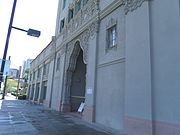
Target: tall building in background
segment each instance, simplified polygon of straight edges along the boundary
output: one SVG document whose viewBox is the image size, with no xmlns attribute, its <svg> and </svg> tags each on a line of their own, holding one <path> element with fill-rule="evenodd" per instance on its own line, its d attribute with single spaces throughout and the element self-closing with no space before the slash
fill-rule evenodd
<svg viewBox="0 0 180 135">
<path fill-rule="evenodd" d="M 10 78 L 14 79 L 18 79 L 19 70 L 18 69 L 10 68 L 9 74 L 8 74 Z"/>
<path fill-rule="evenodd" d="M 5 75 L 9 75 L 10 67 L 11 63 L 10 56 L 8 60 L 6 60 L 4 70 L 3 76 L 5 77 Z M 1 58 L 0 61 L 0 67 L 1 69 L 2 60 Z"/>
<path fill-rule="evenodd" d="M 59 0 L 56 28 L 56 33 L 52 40 L 44 50 L 32 61 L 30 71 L 29 99 L 35 102 L 41 103 L 53 109 L 63 112 L 77 112 L 80 106 L 85 103 L 81 117 L 85 120 L 97 123 L 115 129 L 120 133 L 123 132 L 127 135 L 180 135 L 180 37 L 180 5 L 179 0 L 83 0 Z"/>
<path fill-rule="evenodd" d="M 22 78 L 26 76 L 27 72 L 29 72 L 30 67 L 30 63 L 34 60 L 32 59 L 27 59 L 27 60 L 23 62 L 22 73 Z"/>
<path fill-rule="evenodd" d="M 3 75 L 3 81 L 5 79 L 6 75 L 9 75 L 10 68 L 11 62 L 10 57 L 9 55 L 9 59 L 5 61 L 5 63 Z M 3 82 L 2 85 L 0 89 L 0 91 L 2 91 L 4 87 L 4 86 Z M 1 58 L 0 61 L 0 67 L 1 69 L 2 60 Z"/>
</svg>

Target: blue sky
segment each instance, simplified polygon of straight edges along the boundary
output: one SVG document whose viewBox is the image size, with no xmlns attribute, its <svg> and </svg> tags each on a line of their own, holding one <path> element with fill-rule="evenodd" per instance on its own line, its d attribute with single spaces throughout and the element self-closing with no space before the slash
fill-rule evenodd
<svg viewBox="0 0 180 135">
<path fill-rule="evenodd" d="M 12 30 L 9 45 L 7 57 L 11 55 L 11 68 L 17 68 L 17 69 L 22 65 L 24 60 L 30 58 L 34 59 L 51 40 L 51 38 L 55 33 L 55 29 L 57 12 L 58 4 L 58 0 L 17 0 L 17 2 L 15 14 L 14 19 L 13 26 L 28 30 L 29 28 L 36 29 L 41 31 L 41 36 L 38 38 L 33 37 L 29 36 L 24 32 L 13 29 Z M 6 38 L 9 23 L 13 2 L 15 0 L 0 0 L 0 58 L 4 57 L 3 56 L 4 49 Z"/>
</svg>

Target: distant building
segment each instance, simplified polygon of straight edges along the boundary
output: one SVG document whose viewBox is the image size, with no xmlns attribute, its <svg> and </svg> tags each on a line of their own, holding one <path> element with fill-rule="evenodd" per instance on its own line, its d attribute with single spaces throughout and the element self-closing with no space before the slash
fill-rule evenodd
<svg viewBox="0 0 180 135">
<path fill-rule="evenodd" d="M 10 58 L 7 60 L 6 60 L 3 74 L 5 76 L 7 74 L 9 74 L 11 61 Z M 0 59 L 0 69 L 1 67 L 2 59 Z"/>
<path fill-rule="evenodd" d="M 26 71 L 30 69 L 30 63 L 34 60 L 32 59 L 26 59 L 28 60 L 24 61 L 22 69 L 22 76 L 23 78 L 26 74 Z"/>
<path fill-rule="evenodd" d="M 12 69 L 14 68 L 10 69 L 9 74 L 10 78 L 17 79 L 18 78 L 18 74 L 19 70 L 17 69 Z"/>
<path fill-rule="evenodd" d="M 3 81 L 5 78 L 5 76 L 9 74 L 10 67 L 11 61 L 10 60 L 10 56 L 9 59 L 5 61 L 5 65 L 3 75 Z M 3 87 L 3 82 L 1 86 L 0 85 L 0 90 L 2 90 L 4 86 Z M 2 60 L 1 58 L 0 61 L 0 67 L 1 69 Z"/>
</svg>

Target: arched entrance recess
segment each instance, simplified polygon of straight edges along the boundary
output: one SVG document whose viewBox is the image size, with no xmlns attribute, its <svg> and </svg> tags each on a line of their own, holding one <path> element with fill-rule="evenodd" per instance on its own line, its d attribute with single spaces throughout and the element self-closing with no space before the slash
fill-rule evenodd
<svg viewBox="0 0 180 135">
<path fill-rule="evenodd" d="M 70 110 L 72 112 L 76 112 L 81 103 L 85 101 L 85 95 L 86 77 L 86 65 L 83 60 L 83 51 L 80 46 L 80 42 L 78 41 L 77 41 L 74 46 L 74 48 L 72 53 L 70 57 L 69 64 L 67 71 L 67 88 L 69 96 Z"/>
</svg>

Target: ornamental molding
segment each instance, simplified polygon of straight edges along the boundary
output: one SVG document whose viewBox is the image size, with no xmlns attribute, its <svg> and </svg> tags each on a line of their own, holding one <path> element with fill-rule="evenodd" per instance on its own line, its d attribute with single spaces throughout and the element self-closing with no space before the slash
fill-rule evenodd
<svg viewBox="0 0 180 135">
<path fill-rule="evenodd" d="M 77 42 L 81 43 L 79 44 L 81 49 L 83 50 L 83 60 L 86 65 L 88 62 L 88 50 L 90 35 L 90 31 L 88 29 L 85 31 L 80 35 L 67 44 L 66 57 L 66 70 L 67 70 L 70 64 L 70 57 L 71 57 L 74 50 Z"/>
<path fill-rule="evenodd" d="M 88 30 L 90 35 L 89 35 L 92 40 L 94 38 L 96 33 L 98 32 L 99 23 L 98 19 L 97 21 L 95 21 L 89 25 Z M 87 33 L 87 35 L 88 35 L 88 34 Z"/>
<path fill-rule="evenodd" d="M 128 12 L 132 12 L 142 5 L 145 1 L 149 1 L 147 0 L 124 0 L 125 8 L 124 7 L 125 13 L 126 14 L 128 14 Z"/>
<path fill-rule="evenodd" d="M 65 44 L 64 45 L 61 49 L 60 51 L 63 55 L 66 50 L 66 69 L 68 68 L 69 64 L 70 57 L 71 57 L 74 50 L 77 42 L 81 43 L 79 44 L 81 49 L 82 49 L 83 53 L 83 60 L 86 65 L 88 62 L 88 54 L 89 42 L 90 38 L 92 41 L 96 36 L 96 35 L 98 28 L 98 21 L 94 21 L 96 22 L 93 22 L 88 26 L 87 27 L 82 33 L 75 37 L 70 41 Z"/>
<path fill-rule="evenodd" d="M 68 22 L 68 16 L 66 20 L 65 26 L 62 30 L 61 34 L 59 35 L 62 35 L 63 39 L 64 40 L 65 40 L 69 37 L 70 37 L 79 30 L 83 26 L 92 20 L 92 18 L 100 11 L 98 10 L 99 4 L 99 0 L 87 0 L 89 1 L 85 4 L 87 5 L 82 6 L 81 10 L 76 13 L 72 19 Z M 75 0 L 69 5 L 69 9 L 73 9 L 75 8 L 75 4 L 76 0 Z"/>
<path fill-rule="evenodd" d="M 80 46 L 83 51 L 83 60 L 86 65 L 88 62 L 88 53 L 89 41 L 90 33 L 87 29 L 84 33 L 83 31 L 83 35 L 82 33 L 79 38 L 80 42 Z"/>
<path fill-rule="evenodd" d="M 63 102 L 67 104 L 69 103 L 70 99 L 70 91 L 72 78 L 72 74 L 75 69 L 76 64 L 78 55 L 79 55 L 80 49 L 82 49 L 83 53 L 83 60 L 86 65 L 88 62 L 88 56 L 89 40 L 94 38 L 95 36 L 96 31 L 97 33 L 98 21 L 91 23 L 86 30 L 83 31 L 80 35 L 76 37 L 72 40 L 66 44 L 66 50 L 65 71 L 64 82 L 63 87 L 64 85 L 63 92 L 64 90 L 63 97 Z"/>
<path fill-rule="evenodd" d="M 74 3 L 70 3 L 68 7 L 68 8 L 72 10 L 74 7 Z"/>
</svg>

